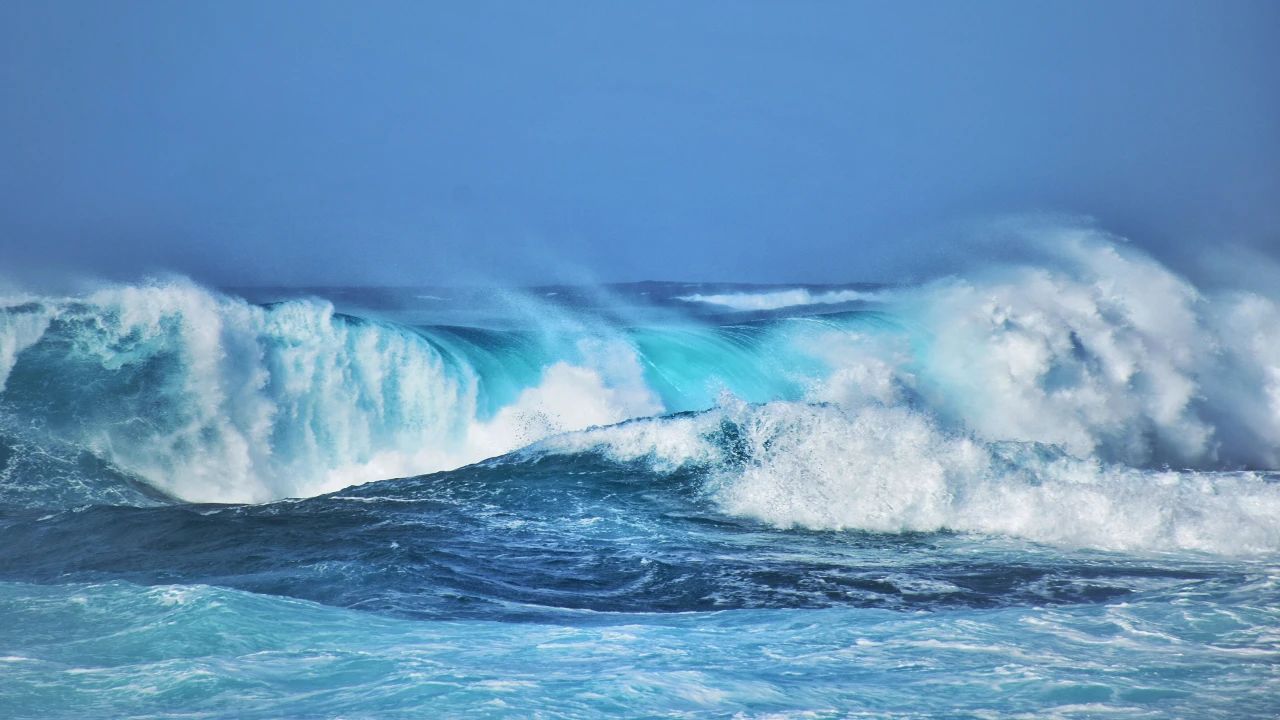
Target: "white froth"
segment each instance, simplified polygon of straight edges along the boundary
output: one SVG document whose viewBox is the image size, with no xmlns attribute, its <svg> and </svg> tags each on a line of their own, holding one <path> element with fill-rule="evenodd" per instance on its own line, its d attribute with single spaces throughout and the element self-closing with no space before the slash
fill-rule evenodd
<svg viewBox="0 0 1280 720">
<path fill-rule="evenodd" d="M 676 298 L 681 301 L 716 305 L 742 311 L 764 311 L 809 305 L 836 304 L 857 301 L 873 301 L 881 299 L 882 293 L 847 290 L 835 290 L 815 292 L 802 288 L 759 292 L 749 292 L 710 294 L 693 294 Z"/>
<path fill-rule="evenodd" d="M 656 471 L 693 466 L 703 469 L 707 490 L 726 513 L 755 518 L 779 527 L 900 533 L 944 530 L 1012 536 L 1061 545 L 1115 550 L 1196 551 L 1223 554 L 1247 554 L 1280 551 L 1280 484 L 1256 473 L 1216 473 L 1142 470 L 1074 458 L 1038 445 L 991 445 L 943 431 L 929 417 L 903 407 L 865 407 L 856 411 L 798 403 L 777 402 L 758 406 L 735 404 L 694 417 L 643 420 L 545 441 L 537 447 L 543 452 L 578 452 L 594 449 L 618 460 L 650 459 Z"/>
</svg>

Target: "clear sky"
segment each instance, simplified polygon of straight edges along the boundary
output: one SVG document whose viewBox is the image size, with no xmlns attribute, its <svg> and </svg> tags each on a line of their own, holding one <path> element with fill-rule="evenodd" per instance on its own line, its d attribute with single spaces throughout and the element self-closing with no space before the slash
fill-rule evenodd
<svg viewBox="0 0 1280 720">
<path fill-rule="evenodd" d="M 942 227 L 990 215 L 1043 211 L 1087 214 L 1151 247 L 1187 251 L 1239 242 L 1270 253 L 1280 249 L 1280 2 L 535 2 L 7 2 L 0 3 L 0 274 L 20 277 L 70 271 L 125 278 L 167 268 L 218 284 L 458 282 L 483 277 L 527 282 L 566 278 L 780 281 L 886 280 L 935 248 Z"/>
</svg>

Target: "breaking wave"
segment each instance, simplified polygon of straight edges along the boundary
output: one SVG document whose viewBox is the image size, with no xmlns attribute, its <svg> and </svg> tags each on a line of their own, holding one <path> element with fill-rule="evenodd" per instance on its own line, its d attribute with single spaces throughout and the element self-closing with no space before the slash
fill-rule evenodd
<svg viewBox="0 0 1280 720">
<path fill-rule="evenodd" d="M 704 478 L 706 495 L 725 513 L 756 519 L 777 527 L 893 533 L 951 531 L 1013 536 L 1058 545 L 1116 550 L 1170 551 L 1183 550 L 1235 555 L 1280 551 L 1280 475 L 1255 472 L 1147 470 L 1073 457 L 1054 447 L 1036 443 L 987 443 L 943 430 L 928 416 L 906 407 L 867 406 L 852 411 L 831 405 L 776 402 L 763 405 L 732 403 L 705 413 L 641 420 L 549 439 L 526 450 L 524 455 L 600 453 L 617 462 L 642 461 L 657 474 L 693 469 Z"/>
<path fill-rule="evenodd" d="M 781 526 L 879 531 L 953 530 L 1003 534 L 1091 546 L 1248 551 L 1280 547 L 1276 487 L 1265 471 L 1280 467 L 1280 306 L 1270 297 L 1244 291 L 1203 291 L 1144 253 L 1091 230 L 1064 229 L 1044 239 L 1044 262 L 984 269 L 874 296 L 879 302 L 831 313 L 707 323 L 691 316 L 635 326 L 589 319 L 543 298 L 518 330 L 406 325 L 345 315 L 320 298 L 259 305 L 181 281 L 110 287 L 83 296 L 10 298 L 0 310 L 0 411 L 17 448 L 61 446 L 174 497 L 192 501 L 253 502 L 318 494 L 352 484 L 454 468 L 531 445 L 648 458 L 657 465 L 703 467 L 719 508 Z M 797 291 L 669 296 L 675 306 L 699 301 L 744 311 L 870 299 L 861 291 Z M 705 440 L 730 426 L 737 445 Z"/>
<path fill-rule="evenodd" d="M 324 492 L 355 483 L 454 467 L 511 450 L 547 434 L 660 411 L 660 407 L 643 385 L 634 356 L 614 350 L 606 340 L 583 340 L 537 371 L 495 410 L 485 406 L 508 385 L 521 385 L 520 363 L 481 378 L 477 371 L 482 357 L 469 358 L 413 329 L 340 315 L 326 301 L 297 301 L 262 307 L 181 282 L 107 289 L 84 298 L 30 300 L 5 309 L 0 404 L 8 415 L 23 419 L 57 439 L 72 442 L 170 494 L 191 501 L 253 502 Z"/>
</svg>

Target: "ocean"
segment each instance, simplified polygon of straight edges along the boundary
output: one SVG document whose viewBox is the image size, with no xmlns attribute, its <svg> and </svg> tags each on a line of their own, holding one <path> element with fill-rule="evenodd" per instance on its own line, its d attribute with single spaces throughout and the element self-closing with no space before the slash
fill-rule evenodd
<svg viewBox="0 0 1280 720">
<path fill-rule="evenodd" d="M 14 292 L 0 299 L 0 716 L 15 718 L 533 717 L 1259 718 L 1280 716 L 1280 323 L 1277 301 L 1243 289 L 1198 287 L 1136 248 L 1081 230 L 1035 262 L 978 265 L 926 282 L 832 285 L 660 282 L 516 288 L 210 288 L 179 278 L 102 285 L 69 296 Z"/>
</svg>

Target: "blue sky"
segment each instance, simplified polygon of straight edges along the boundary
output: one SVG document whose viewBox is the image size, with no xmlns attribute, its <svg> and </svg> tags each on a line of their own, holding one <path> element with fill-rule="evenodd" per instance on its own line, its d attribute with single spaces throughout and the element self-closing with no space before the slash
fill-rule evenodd
<svg viewBox="0 0 1280 720">
<path fill-rule="evenodd" d="M 1162 253 L 1185 256 L 1233 242 L 1269 252 L 1280 247 L 1280 2 L 745 3 L 741 2 L 341 3 L 8 2 L 0 6 L 0 274 L 34 278 L 68 271 L 123 278 L 168 269 L 220 284 L 341 283 L 677 279 L 768 281 L 890 280 L 936 255 L 955 224 L 1014 212 L 1079 212 Z"/>
</svg>

